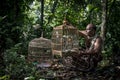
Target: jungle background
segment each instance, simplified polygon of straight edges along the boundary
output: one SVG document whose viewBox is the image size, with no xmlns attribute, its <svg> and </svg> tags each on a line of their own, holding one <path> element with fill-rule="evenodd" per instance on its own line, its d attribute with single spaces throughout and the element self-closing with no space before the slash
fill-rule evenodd
<svg viewBox="0 0 120 80">
<path fill-rule="evenodd" d="M 1 0 L 0 3 L 0 80 L 24 80 L 24 78 L 28 77 L 32 78 L 29 80 L 39 80 L 40 78 L 40 74 L 39 76 L 36 70 L 36 69 L 33 64 L 30 64 L 26 62 L 26 58 L 28 54 L 28 44 L 32 39 L 37 38 L 41 36 L 41 32 L 43 31 L 44 35 L 44 37 L 50 39 L 52 34 L 53 27 L 54 27 L 61 24 L 64 19 L 65 15 L 66 15 L 67 20 L 73 25 L 79 29 L 85 29 L 86 25 L 89 23 L 94 23 L 97 27 L 100 34 L 104 41 L 104 47 L 102 52 L 103 58 L 99 65 L 99 69 L 96 73 L 96 75 L 101 76 L 102 76 L 102 79 L 94 79 L 97 80 L 116 80 L 120 79 L 119 77 L 120 67 L 120 18 L 120 0 Z M 82 39 L 81 42 L 82 44 Z"/>
</svg>

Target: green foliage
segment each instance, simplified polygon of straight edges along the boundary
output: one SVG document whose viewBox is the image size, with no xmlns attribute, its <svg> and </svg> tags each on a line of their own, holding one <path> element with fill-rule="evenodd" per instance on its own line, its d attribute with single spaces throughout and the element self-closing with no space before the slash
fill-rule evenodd
<svg viewBox="0 0 120 80">
<path fill-rule="evenodd" d="M 5 75 L 5 76 L 0 77 L 0 80 L 10 80 L 10 76 L 9 75 Z"/>
<path fill-rule="evenodd" d="M 117 14 L 120 12 L 120 8 L 118 6 L 120 3 L 120 1 L 112 1 L 114 2 L 109 2 L 109 6 L 107 7 L 109 7 L 108 11 L 109 9 L 108 15 L 107 28 L 106 27 L 107 32 L 106 35 L 105 48 L 106 46 L 105 50 L 108 51 L 108 56 L 117 55 L 118 55 L 118 54 L 120 50 L 120 36 L 119 38 L 120 33 L 118 32 L 120 32 L 120 28 L 118 27 L 120 24 L 120 20 L 118 18 L 120 15 L 120 14 Z"/>
<path fill-rule="evenodd" d="M 23 55 L 18 54 L 18 53 L 20 46 L 19 45 L 21 44 L 16 44 L 18 45 L 14 45 L 16 46 L 11 48 L 12 49 L 6 50 L 6 52 L 4 54 L 4 62 L 6 67 L 5 68 L 5 73 L 10 76 L 11 79 L 18 79 L 16 80 L 20 79 L 24 79 L 24 77 L 29 76 L 33 74 L 34 76 L 35 68 L 32 64 L 28 64 L 26 61 L 25 56 Z"/>
<path fill-rule="evenodd" d="M 10 47 L 15 45 L 17 43 L 21 42 L 20 38 L 24 31 L 26 32 L 25 29 L 31 28 L 30 26 L 31 24 L 29 20 L 28 19 L 27 13 L 24 12 L 27 12 L 29 9 L 28 5 L 33 1 L 31 0 L 25 0 L 27 1 L 22 0 L 14 1 L 6 0 L 2 0 L 2 2 L 0 6 L 0 15 L 2 20 L 0 20 L 0 36 L 1 34 L 0 38 L 2 42 L 3 41 L 4 42 L 0 44 L 4 45 L 1 47 L 5 49 L 7 48 L 11 48 Z M 29 26 L 27 27 L 23 27 L 25 26 Z"/>
</svg>

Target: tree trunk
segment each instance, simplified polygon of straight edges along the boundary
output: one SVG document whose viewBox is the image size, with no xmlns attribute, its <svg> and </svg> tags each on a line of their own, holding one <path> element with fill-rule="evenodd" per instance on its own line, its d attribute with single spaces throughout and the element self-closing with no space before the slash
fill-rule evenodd
<svg viewBox="0 0 120 80">
<path fill-rule="evenodd" d="M 56 7 L 57 7 L 58 1 L 59 0 L 55 0 L 53 6 L 51 10 L 52 15 L 54 15 Z M 49 16 L 48 19 L 48 23 L 47 24 L 51 23 L 50 22 L 50 19 L 51 21 L 53 16 Z"/>
<path fill-rule="evenodd" d="M 107 0 L 101 0 L 102 2 L 101 1 L 102 7 L 102 21 L 101 32 L 101 36 L 103 40 L 103 50 L 104 48 L 104 44 L 105 38 L 106 28 L 106 24 L 107 12 Z"/>
<path fill-rule="evenodd" d="M 44 0 L 41 0 L 41 23 L 40 24 L 43 30 L 43 23 L 44 11 Z"/>
</svg>

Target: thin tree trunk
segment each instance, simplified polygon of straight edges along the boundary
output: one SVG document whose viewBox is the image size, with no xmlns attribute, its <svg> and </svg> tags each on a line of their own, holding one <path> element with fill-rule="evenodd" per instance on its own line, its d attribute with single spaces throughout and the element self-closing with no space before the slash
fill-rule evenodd
<svg viewBox="0 0 120 80">
<path fill-rule="evenodd" d="M 53 6 L 51 10 L 52 15 L 54 15 L 56 7 L 57 7 L 58 0 L 55 0 Z M 51 21 L 53 16 L 49 16 L 48 19 L 48 24 L 50 23 L 50 19 Z"/>
<path fill-rule="evenodd" d="M 41 0 L 41 16 L 40 16 L 41 19 L 40 19 L 40 30 L 38 31 L 38 34 L 39 34 L 39 31 L 40 31 L 40 36 L 43 37 L 43 29 L 45 29 L 43 28 L 43 23 L 44 23 L 43 17 L 44 18 L 44 0 Z M 39 35 L 38 36 L 39 36 Z"/>
<path fill-rule="evenodd" d="M 44 11 L 44 0 L 41 0 L 41 23 L 40 24 L 43 30 L 43 23 Z"/>
<path fill-rule="evenodd" d="M 58 1 L 59 0 L 55 0 L 57 1 L 54 1 L 53 8 L 51 10 L 52 14 L 54 14 Z"/>
<path fill-rule="evenodd" d="M 101 32 L 101 36 L 103 40 L 103 50 L 104 48 L 104 44 L 105 38 L 106 28 L 106 24 L 107 12 L 107 0 L 102 0 L 102 4 L 101 2 L 102 6 L 102 21 Z"/>
</svg>

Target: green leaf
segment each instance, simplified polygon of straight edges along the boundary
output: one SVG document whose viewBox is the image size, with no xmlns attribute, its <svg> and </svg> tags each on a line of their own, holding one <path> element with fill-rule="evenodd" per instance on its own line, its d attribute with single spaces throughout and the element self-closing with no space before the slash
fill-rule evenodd
<svg viewBox="0 0 120 80">
<path fill-rule="evenodd" d="M 86 8 L 86 11 L 89 12 L 94 8 L 94 5 L 90 4 L 88 4 Z"/>
</svg>

